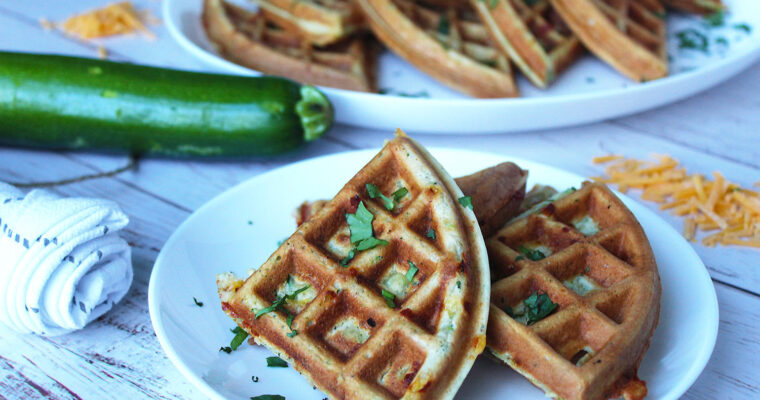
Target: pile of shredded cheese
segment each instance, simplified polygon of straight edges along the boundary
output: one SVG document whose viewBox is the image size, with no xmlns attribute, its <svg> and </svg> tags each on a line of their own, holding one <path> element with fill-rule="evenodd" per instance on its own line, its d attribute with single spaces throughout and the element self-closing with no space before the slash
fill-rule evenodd
<svg viewBox="0 0 760 400">
<path fill-rule="evenodd" d="M 713 247 L 717 244 L 760 247 L 760 196 L 758 192 L 742 188 L 737 184 L 728 181 L 718 172 L 713 173 L 713 181 L 699 174 L 688 174 L 684 168 L 679 167 L 678 161 L 667 155 L 656 156 L 658 162 L 627 159 L 617 154 L 593 158 L 595 164 L 609 163 L 605 171 L 607 176 L 591 178 L 597 181 L 609 184 L 616 184 L 622 193 L 631 188 L 641 189 L 643 199 L 660 203 L 660 210 L 670 210 L 673 214 L 686 217 L 683 234 L 688 240 L 693 241 L 698 230 L 710 233 L 702 239 L 702 244 Z M 754 185 L 760 186 L 760 181 Z"/>
<path fill-rule="evenodd" d="M 62 28 L 66 33 L 77 36 L 83 39 L 88 39 L 136 32 L 140 32 L 153 39 L 154 37 L 153 33 L 146 28 L 130 2 L 120 2 L 111 4 L 99 9 L 89 11 L 82 14 L 73 16 L 62 23 Z"/>
</svg>

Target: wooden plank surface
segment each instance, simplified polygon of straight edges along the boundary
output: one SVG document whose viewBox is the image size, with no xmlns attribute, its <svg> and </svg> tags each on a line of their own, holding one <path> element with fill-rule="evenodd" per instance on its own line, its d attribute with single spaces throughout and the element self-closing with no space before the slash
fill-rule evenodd
<svg viewBox="0 0 760 400">
<path fill-rule="evenodd" d="M 193 399 L 204 397 L 180 375 L 163 353 L 153 331 L 147 309 L 147 279 L 158 252 L 173 230 L 194 210 L 224 190 L 255 175 L 298 160 L 353 149 L 378 148 L 390 133 L 338 126 L 322 141 L 285 156 L 244 162 L 210 162 L 163 160 L 142 160 L 139 169 L 113 177 L 54 188 L 55 192 L 68 196 L 92 196 L 113 199 L 121 205 L 133 221 L 123 235 L 133 245 L 136 280 L 127 298 L 109 313 L 80 332 L 52 339 L 16 334 L 0 326 L 0 398 L 104 399 L 113 398 Z M 749 186 L 760 179 L 760 135 L 760 69 L 755 66 L 720 86 L 676 104 L 634 116 L 576 128 L 493 136 L 418 136 L 423 145 L 480 150 L 542 162 L 586 176 L 598 175 L 601 169 L 590 164 L 591 157 L 609 152 L 644 158 L 653 153 L 668 153 L 681 160 L 688 170 L 707 174 L 719 169 L 729 179 Z M 720 329 L 716 350 L 704 373 L 684 397 L 690 399 L 743 399 L 760 397 L 760 342 L 760 263 L 757 251 L 728 248 L 709 249 L 697 244 L 693 245 L 714 277 L 721 312 Z M 62 2 L 29 0 L 0 3 L 0 49 L 95 56 L 98 44 L 107 47 L 112 59 L 197 70 L 209 69 L 183 51 L 168 36 L 163 26 L 153 27 L 158 39 L 152 43 L 139 38 L 115 38 L 83 43 L 56 32 L 46 32 L 37 24 L 40 17 L 61 21 L 75 11 L 107 3 L 101 0 Z M 124 157 L 0 148 L 0 180 L 28 182 L 63 178 L 113 169 L 127 161 Z M 140 8 L 150 8 L 158 17 L 160 1 L 145 0 L 133 2 Z M 678 231 L 683 222 L 658 211 Z"/>
</svg>

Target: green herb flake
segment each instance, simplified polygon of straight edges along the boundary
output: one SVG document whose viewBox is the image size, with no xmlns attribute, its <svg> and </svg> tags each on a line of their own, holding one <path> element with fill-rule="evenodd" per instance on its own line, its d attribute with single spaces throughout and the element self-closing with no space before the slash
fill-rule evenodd
<svg viewBox="0 0 760 400">
<path fill-rule="evenodd" d="M 287 362 L 282 359 L 281 358 L 276 356 L 271 356 L 273 357 L 266 357 L 267 367 L 279 367 L 284 368 L 288 367 L 288 366 Z"/>
<path fill-rule="evenodd" d="M 230 354 L 233 350 L 229 347 L 220 347 L 219 351 L 226 352 L 224 353 Z"/>
<path fill-rule="evenodd" d="M 279 395 L 263 394 L 265 395 L 253 396 L 255 397 L 250 397 L 250 400 L 286 400 L 285 396 Z"/>
<path fill-rule="evenodd" d="M 231 341 L 229 348 L 233 351 L 238 349 L 239 347 L 245 340 L 248 336 L 248 333 L 241 328 L 237 326 L 232 332 L 236 334 Z"/>
<path fill-rule="evenodd" d="M 426 234 L 426 237 L 432 239 L 432 240 L 436 240 L 436 233 L 434 229 L 433 228 L 429 228 Z"/>
<path fill-rule="evenodd" d="M 519 255 L 519 256 L 515 258 L 515 262 L 520 261 L 525 259 L 525 256 L 523 255 Z"/>
<path fill-rule="evenodd" d="M 458 199 L 458 202 L 464 207 L 468 208 L 472 210 L 473 208 L 472 204 L 472 200 L 471 196 L 463 196 Z"/>
<path fill-rule="evenodd" d="M 384 289 L 382 289 L 382 295 L 385 300 L 387 305 L 391 308 L 395 308 L 396 306 L 394 301 L 396 296 L 392 293 Z"/>
<path fill-rule="evenodd" d="M 273 303 L 269 306 L 256 312 L 255 319 L 257 319 L 261 316 L 265 314 L 282 308 L 287 300 L 294 300 L 297 296 L 299 294 L 311 287 L 308 283 L 307 285 L 298 289 L 292 293 L 276 299 Z"/>
<path fill-rule="evenodd" d="M 709 43 L 708 39 L 706 35 L 694 29 L 686 29 L 676 33 L 676 37 L 680 40 L 678 45 L 679 49 L 687 49 L 699 51 L 707 53 L 708 49 Z"/>
<path fill-rule="evenodd" d="M 259 381 L 259 377 L 257 376 L 252 376 L 251 378 L 254 383 L 260 382 Z"/>
<path fill-rule="evenodd" d="M 529 6 L 533 6 L 539 3 L 540 0 L 523 0 L 524 3 Z"/>
<path fill-rule="evenodd" d="M 367 250 L 375 247 L 379 245 L 386 245 L 389 243 L 386 241 L 381 239 L 377 239 L 373 237 L 371 237 L 361 241 L 356 247 L 356 250 L 361 251 Z"/>
<path fill-rule="evenodd" d="M 346 213 L 345 217 L 348 223 L 350 231 L 350 239 L 351 243 L 356 243 L 369 238 L 373 238 L 372 222 L 374 217 L 372 213 L 366 209 L 366 208 L 362 200 L 358 206 L 356 211 L 354 214 Z"/>
<path fill-rule="evenodd" d="M 344 258 L 340 260 L 339 264 L 343 267 L 347 267 L 348 263 L 354 258 L 355 253 L 355 249 L 353 249 L 348 252 L 348 254 Z"/>
<path fill-rule="evenodd" d="M 398 203 L 409 191 L 405 187 L 401 187 L 401 188 L 395 191 L 392 195 L 393 200 Z"/>
<path fill-rule="evenodd" d="M 194 296 L 193 298 L 194 302 L 196 306 L 201 307 L 205 306 L 203 302 L 199 302 Z"/>
<path fill-rule="evenodd" d="M 450 32 L 450 22 L 448 18 L 444 12 L 440 16 L 437 27 L 437 31 L 442 34 L 447 36 Z"/>
<path fill-rule="evenodd" d="M 408 282 L 412 282 L 413 279 L 415 275 L 419 270 L 416 266 L 412 261 L 408 260 L 408 263 L 410 267 L 407 272 L 406 274 L 406 278 Z"/>
<path fill-rule="evenodd" d="M 752 32 L 752 27 L 749 25 L 745 23 L 741 23 L 737 24 L 734 24 L 733 27 L 734 29 L 742 31 L 748 34 Z"/>
<path fill-rule="evenodd" d="M 391 211 L 395 208 L 395 204 L 393 200 L 382 194 L 382 193 L 376 185 L 369 183 L 365 185 L 367 192 L 371 199 L 380 198 L 382 201 L 384 206 L 387 210 Z"/>
<path fill-rule="evenodd" d="M 723 10 L 719 10 L 715 12 L 704 17 L 704 21 L 708 26 L 713 27 L 719 27 L 725 25 L 725 15 Z"/>
<path fill-rule="evenodd" d="M 524 303 L 527 309 L 527 324 L 530 325 L 541 320 L 549 315 L 558 308 L 558 304 L 553 302 L 548 295 L 544 293 L 539 295 L 536 291 L 532 295 L 525 299 Z"/>
<path fill-rule="evenodd" d="M 529 260 L 536 261 L 542 260 L 542 259 L 546 258 L 546 255 L 541 252 L 542 251 L 536 249 L 536 250 L 529 249 L 524 246 L 521 245 L 519 248 L 519 252 L 525 255 Z"/>
</svg>

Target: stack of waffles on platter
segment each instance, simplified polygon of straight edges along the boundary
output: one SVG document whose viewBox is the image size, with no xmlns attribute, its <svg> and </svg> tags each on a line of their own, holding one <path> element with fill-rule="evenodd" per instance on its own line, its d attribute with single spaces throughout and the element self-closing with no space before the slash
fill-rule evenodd
<svg viewBox="0 0 760 400">
<path fill-rule="evenodd" d="M 376 91 L 376 38 L 396 54 L 445 85 L 474 97 L 491 98 L 520 96 L 512 70 L 517 69 L 537 88 L 547 88 L 583 54 L 585 48 L 625 76 L 639 82 L 662 78 L 668 74 L 666 39 L 665 6 L 681 11 L 705 15 L 724 11 L 725 5 L 719 0 L 331 0 L 252 0 L 257 8 L 244 8 L 219 0 L 204 0 L 203 22 L 208 37 L 224 57 L 263 73 L 280 75 L 305 83 L 362 91 Z"/>
<path fill-rule="evenodd" d="M 624 204 L 604 185 L 585 183 L 582 188 L 561 193 L 541 186 L 525 194 L 527 173 L 513 163 L 504 163 L 455 180 L 418 144 L 400 132 L 331 199 L 303 204 L 297 212 L 298 229 L 245 282 L 227 273 L 216 277 L 223 310 L 257 342 L 288 361 L 313 384 L 335 399 L 398 398 L 452 399 L 477 356 L 487 346 L 489 355 L 517 371 L 551 397 L 566 399 L 643 399 L 647 385 L 637 378 L 637 370 L 650 343 L 659 315 L 661 290 L 654 255 L 641 226 Z"/>
</svg>

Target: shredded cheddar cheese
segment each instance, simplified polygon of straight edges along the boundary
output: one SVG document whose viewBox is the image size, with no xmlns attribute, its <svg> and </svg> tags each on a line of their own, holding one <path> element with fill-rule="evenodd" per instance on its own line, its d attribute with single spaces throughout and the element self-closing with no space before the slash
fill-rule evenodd
<svg viewBox="0 0 760 400">
<path fill-rule="evenodd" d="M 66 33 L 77 36 L 83 39 L 89 39 L 136 32 L 140 32 L 149 37 L 154 38 L 153 33 L 146 28 L 130 2 L 122 2 L 110 4 L 102 8 L 93 10 L 82 14 L 73 16 L 63 22 L 62 27 Z"/>
<path fill-rule="evenodd" d="M 717 244 L 755 247 L 760 248 L 760 193 L 742 187 L 729 181 L 719 172 L 714 172 L 712 180 L 698 174 L 690 174 L 683 168 L 679 167 L 678 161 L 667 155 L 656 155 L 657 162 L 627 159 L 617 154 L 593 158 L 595 164 L 609 164 L 605 170 L 606 176 L 591 179 L 608 184 L 616 184 L 621 193 L 633 188 L 642 190 L 641 197 L 646 200 L 660 203 L 660 210 L 670 210 L 672 214 L 685 217 L 683 232 L 684 237 L 691 241 L 696 240 L 697 231 L 708 232 L 701 240 L 704 245 L 713 246 Z M 754 185 L 760 186 L 760 181 Z"/>
</svg>

